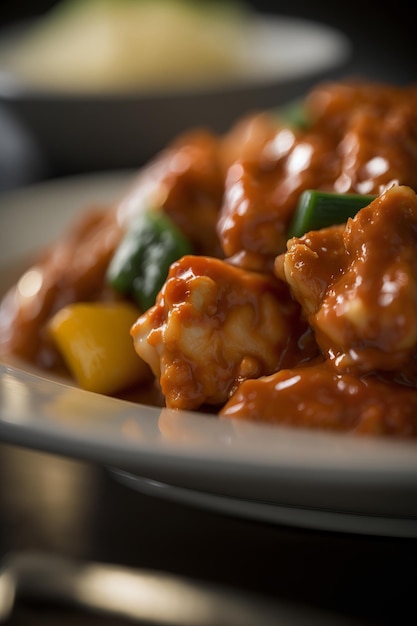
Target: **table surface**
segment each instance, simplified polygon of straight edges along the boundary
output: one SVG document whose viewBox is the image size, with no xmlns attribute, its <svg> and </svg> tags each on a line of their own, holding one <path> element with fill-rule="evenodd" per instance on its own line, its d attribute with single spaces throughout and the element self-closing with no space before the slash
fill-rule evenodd
<svg viewBox="0 0 417 626">
<path fill-rule="evenodd" d="M 133 492 L 119 483 L 103 467 L 0 444 L 0 547 L 4 550 L 41 550 L 83 560 L 94 560 L 168 572 L 259 594 L 266 599 L 294 602 L 298 605 L 334 611 L 339 615 L 370 624 L 393 624 L 412 623 L 415 615 L 415 572 L 417 561 L 417 544 L 415 540 L 341 534 L 304 530 L 255 522 L 207 512 Z M 14 189 L 38 180 L 75 172 L 58 172 L 41 162 L 36 150 L 14 119 L 0 107 L 0 191 Z M 18 602 L 9 624 L 18 625 L 122 624 L 122 619 L 83 615 L 53 606 Z M 412 81 L 416 79 L 414 65 L 401 63 L 401 78 Z M 395 59 L 385 67 L 387 79 L 395 75 Z M 362 40 L 362 53 L 372 43 Z M 372 59 L 379 54 L 374 49 Z M 369 62 L 365 56 L 363 67 Z"/>
<path fill-rule="evenodd" d="M 364 624 L 400 624 L 405 617 L 415 614 L 415 569 L 417 562 L 417 540 L 353 535 L 291 528 L 250 521 L 213 513 L 139 494 L 116 482 L 106 469 L 87 463 L 7 445 L 0 445 L 0 506 L 4 547 L 9 550 L 43 551 L 84 561 L 94 561 L 172 573 L 196 580 L 259 595 L 266 600 L 294 603 L 298 606 L 330 611 Z M 57 623 L 76 624 L 79 616 L 53 606 L 35 605 L 19 602 L 9 624 L 50 624 Z M 96 624 L 97 616 L 83 616 L 83 624 Z M 122 623 L 109 619 L 109 623 Z"/>
</svg>

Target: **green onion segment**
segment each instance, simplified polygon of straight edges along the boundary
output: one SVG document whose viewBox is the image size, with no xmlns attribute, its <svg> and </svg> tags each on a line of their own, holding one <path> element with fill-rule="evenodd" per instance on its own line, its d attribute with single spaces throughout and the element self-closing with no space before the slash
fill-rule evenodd
<svg viewBox="0 0 417 626">
<path fill-rule="evenodd" d="M 348 218 L 353 217 L 360 209 L 365 207 L 377 197 L 373 195 L 349 194 L 343 194 L 313 190 L 306 190 L 300 196 L 288 233 L 288 238 L 295 237 L 300 237 L 312 230 L 317 230 L 326 227 L 339 224 L 346 222 Z"/>
</svg>

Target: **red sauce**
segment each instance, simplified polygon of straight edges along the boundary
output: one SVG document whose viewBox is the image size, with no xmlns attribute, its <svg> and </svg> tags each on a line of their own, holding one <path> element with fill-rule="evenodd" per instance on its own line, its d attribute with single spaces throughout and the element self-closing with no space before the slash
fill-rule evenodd
<svg viewBox="0 0 417 626">
<path fill-rule="evenodd" d="M 245 381 L 220 412 L 221 417 L 250 420 L 339 431 L 347 431 L 365 434 L 410 437 L 417 437 L 417 394 L 415 390 L 397 384 L 379 380 L 376 376 L 371 375 L 359 378 L 348 374 L 337 373 L 328 361 L 307 367 L 280 371 L 268 377 Z"/>
<path fill-rule="evenodd" d="M 21 298 L 14 286 L 0 305 L 0 347 L 45 367 L 56 367 L 61 359 L 45 333 L 46 323 L 59 308 L 73 301 L 120 298 L 106 284 L 105 275 L 108 264 L 131 218 L 145 207 L 161 207 L 188 237 L 196 253 L 174 263 L 154 306 L 141 316 L 131 331 L 136 350 L 150 365 L 156 380 L 147 400 L 174 408 L 216 410 L 221 416 L 369 434 L 408 437 L 417 436 L 417 110 L 417 86 L 401 87 L 350 81 L 317 85 L 305 99 L 307 126 L 297 129 L 262 112 L 240 121 L 223 138 L 199 129 L 182 135 L 145 167 L 119 204 L 104 210 L 87 209 L 69 232 L 40 257 L 35 266 L 42 276 L 42 286 L 30 302 Z M 347 223 L 317 231 L 287 241 L 287 230 L 301 192 L 310 189 L 378 195 L 377 199 Z"/>
</svg>

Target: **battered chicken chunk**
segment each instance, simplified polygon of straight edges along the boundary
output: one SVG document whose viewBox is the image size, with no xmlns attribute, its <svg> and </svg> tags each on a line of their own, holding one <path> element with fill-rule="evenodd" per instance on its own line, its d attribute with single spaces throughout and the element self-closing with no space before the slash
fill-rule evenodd
<svg viewBox="0 0 417 626">
<path fill-rule="evenodd" d="M 417 394 L 414 390 L 393 382 L 384 382 L 373 375 L 360 378 L 346 373 L 337 373 L 329 361 L 315 365 L 282 370 L 269 376 L 243 382 L 234 395 L 220 411 L 220 415 L 227 418 L 242 419 L 324 430 L 353 432 L 372 435 L 386 435 L 402 437 L 417 437 Z"/>
<path fill-rule="evenodd" d="M 221 141 L 210 131 L 196 129 L 180 136 L 156 157 L 140 173 L 130 191 L 123 199 L 118 208 L 118 219 L 122 222 L 129 222 L 132 216 L 146 208 L 162 208 L 190 241 L 196 253 L 214 256 L 223 256 L 216 230 L 218 216 L 221 206 L 224 187 L 224 165 L 221 159 Z"/>
<path fill-rule="evenodd" d="M 216 231 L 216 226 L 223 190 L 223 182 L 218 140 L 211 132 L 196 130 L 180 136 L 141 171 L 121 199 L 113 205 L 104 207 L 86 207 L 67 228 L 66 232 L 48 248 L 0 303 L 0 348 L 36 362 L 43 367 L 55 366 L 58 356 L 45 331 L 48 320 L 59 309 L 72 302 L 111 299 L 115 297 L 106 283 L 106 269 L 125 231 L 136 214 L 149 208 L 160 208 L 166 212 L 193 244 L 196 253 L 222 254 Z M 21 289 L 22 285 L 28 285 L 30 279 L 37 289 Z"/>
<path fill-rule="evenodd" d="M 274 372 L 284 364 L 296 363 L 316 348 L 305 341 L 304 348 L 300 338 L 307 329 L 300 317 L 299 307 L 290 297 L 286 285 L 270 275 L 244 271 L 218 259 L 194 256 L 186 256 L 172 265 L 167 280 L 158 297 L 155 305 L 139 318 L 131 330 L 136 351 L 150 366 L 159 380 L 168 408 L 196 409 L 203 404 L 222 404 L 243 380 Z"/>
<path fill-rule="evenodd" d="M 396 371 L 396 379 L 415 385 L 417 381 L 415 360 L 417 344 L 417 196 L 411 188 L 404 186 L 393 186 L 361 211 L 344 226 L 337 226 L 310 232 L 301 238 L 293 238 L 287 242 L 287 252 L 277 258 L 275 265 L 277 275 L 288 282 L 294 296 L 302 307 L 304 315 L 313 329 L 320 348 L 337 370 L 360 374 L 372 371 Z"/>
<path fill-rule="evenodd" d="M 235 163 L 231 165 L 227 173 L 223 203 L 218 225 L 218 232 L 226 257 L 238 257 L 240 265 L 250 268 L 259 267 L 263 261 L 265 267 L 279 253 L 285 249 L 286 233 L 300 194 L 307 189 L 326 190 L 341 193 L 379 194 L 396 182 L 417 189 L 417 86 L 405 88 L 353 81 L 342 83 L 323 83 L 311 91 L 305 102 L 307 124 L 306 128 L 294 128 L 287 124 L 277 124 L 276 130 L 260 133 L 264 143 L 258 144 L 253 158 L 246 152 L 237 153 Z"/>
<path fill-rule="evenodd" d="M 283 113 L 253 112 L 220 138 L 204 128 L 182 134 L 143 168 L 119 202 L 105 207 L 88 207 L 38 259 L 0 301 L 0 352 L 16 354 L 47 369 L 63 366 L 66 359 L 48 331 L 52 315 L 70 303 L 135 298 L 142 287 L 142 266 L 159 276 L 150 300 L 139 299 L 144 310 L 130 331 L 137 354 L 150 365 L 156 382 L 148 400 L 173 408 L 218 411 L 224 416 L 331 429 L 417 437 L 417 86 L 399 87 L 367 82 L 348 81 L 320 83 L 303 100 L 305 124 L 294 124 Z M 350 220 L 335 214 L 332 226 L 288 240 L 289 228 L 303 190 L 376 195 L 376 199 Z M 135 254 L 129 257 L 127 274 L 135 289 L 111 279 L 109 269 L 126 235 L 131 234 Z M 131 228 L 142 211 L 152 218 L 165 212 L 163 232 Z M 171 221 L 181 232 L 187 246 L 172 253 L 159 244 L 159 235 L 170 238 Z M 187 249 L 194 252 L 172 264 L 167 278 L 155 301 L 154 294 L 165 278 L 167 266 Z M 150 242 L 158 254 L 142 255 Z"/>
<path fill-rule="evenodd" d="M 22 276 L 16 285 L 11 288 L 0 303 L 0 350 L 13 353 L 47 368 L 54 367 L 59 360 L 56 350 L 51 344 L 46 329 L 47 322 L 53 314 L 68 304 L 77 301 L 96 301 L 114 299 L 114 294 L 106 286 L 105 275 L 108 264 L 120 240 L 122 231 L 115 220 L 113 213 L 102 207 L 88 207 L 84 214 L 80 214 L 74 222 L 68 226 L 65 234 L 50 246 Z"/>
</svg>

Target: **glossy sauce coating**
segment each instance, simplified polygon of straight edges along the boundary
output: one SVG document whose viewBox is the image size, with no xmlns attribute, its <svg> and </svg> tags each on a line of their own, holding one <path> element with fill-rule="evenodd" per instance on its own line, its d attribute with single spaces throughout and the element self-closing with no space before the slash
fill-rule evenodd
<svg viewBox="0 0 417 626">
<path fill-rule="evenodd" d="M 276 258 L 275 266 L 277 275 L 287 281 L 293 295 L 300 304 L 322 352 L 323 362 L 297 369 L 281 370 L 269 377 L 243 383 L 220 412 L 224 416 L 365 433 L 415 437 L 417 433 L 417 195 L 408 187 L 393 186 L 344 225 L 309 232 L 304 237 L 289 239 L 287 252 Z"/>
<path fill-rule="evenodd" d="M 359 378 L 345 373 L 340 375 L 328 361 L 303 368 L 284 369 L 268 377 L 245 381 L 220 412 L 221 417 L 265 422 L 337 431 L 346 431 L 369 435 L 379 435 L 401 437 L 417 437 L 417 394 L 415 390 L 371 376 Z"/>
<path fill-rule="evenodd" d="M 197 130 L 180 137 L 140 172 L 122 198 L 113 206 L 85 207 L 57 240 L 37 258 L 18 284 L 11 288 L 0 304 L 0 352 L 12 352 L 45 368 L 55 368 L 60 362 L 60 358 L 46 331 L 48 321 L 57 310 L 72 302 L 102 300 L 120 298 L 106 285 L 105 276 L 108 265 L 130 222 L 136 214 L 149 208 L 161 206 L 181 229 L 185 231 L 197 252 L 221 255 L 220 245 L 215 231 L 215 227 L 223 188 L 217 138 L 205 131 Z M 29 290 L 21 288 L 25 281 L 33 283 Z"/>
<path fill-rule="evenodd" d="M 361 82 L 347 82 L 319 84 L 306 98 L 306 126 L 297 128 L 277 116 L 257 112 L 240 121 L 222 138 L 200 128 L 180 136 L 141 171 L 121 201 L 103 211 L 88 208 L 75 226 L 50 248 L 29 271 L 39 272 L 38 290 L 25 295 L 21 282 L 10 291 L 0 306 L 0 346 L 47 367 L 54 367 L 60 358 L 45 332 L 51 315 L 69 302 L 120 298 L 106 285 L 105 274 L 109 261 L 134 215 L 146 209 L 163 209 L 188 238 L 196 252 L 174 263 L 153 307 L 141 314 L 131 331 L 136 351 L 150 366 L 155 377 L 154 396 L 172 408 L 205 410 L 208 404 L 222 416 L 342 431 L 405 437 L 417 437 L 417 196 L 417 86 L 399 87 Z M 379 197 L 348 222 L 287 241 L 287 230 L 301 192 L 308 188 L 345 193 L 375 194 Z"/>
<path fill-rule="evenodd" d="M 276 274 L 288 283 L 294 296 L 300 304 L 322 351 L 337 370 L 360 374 L 375 371 L 393 371 L 398 379 L 403 378 L 417 385 L 417 372 L 414 365 L 417 342 L 417 196 L 408 186 L 394 186 L 364 208 L 344 225 L 311 232 L 299 239 L 295 237 L 287 242 L 287 252 L 277 258 L 275 264 Z"/>
<path fill-rule="evenodd" d="M 64 236 L 46 250 L 41 255 L 4 297 L 0 307 L 0 352 L 10 352 L 46 368 L 55 368 L 60 361 L 59 355 L 49 339 L 46 329 L 47 324 L 52 315 L 71 302 L 80 301 L 114 300 L 115 294 L 105 285 L 105 273 L 109 262 L 120 240 L 121 231 L 114 219 L 113 215 L 102 207 L 90 207 L 68 227 Z"/>
<path fill-rule="evenodd" d="M 286 365 L 295 364 L 311 357 L 317 350 L 305 323 L 300 317 L 300 309 L 291 298 L 286 286 L 270 275 L 242 270 L 221 260 L 198 256 L 185 256 L 172 266 L 168 278 L 153 307 L 140 317 L 131 331 L 136 351 L 151 367 L 160 384 L 168 406 L 172 408 L 195 409 L 205 403 L 222 405 L 243 380 L 269 374 Z"/>
<path fill-rule="evenodd" d="M 287 229 L 300 194 L 307 189 L 327 190 L 342 193 L 379 194 L 394 183 L 405 184 L 417 189 L 417 87 L 404 88 L 358 82 L 323 84 L 311 92 L 305 103 L 308 125 L 306 129 L 293 128 L 283 125 L 268 134 L 263 132 L 263 148 L 258 147 L 254 159 L 244 153 L 228 171 L 223 205 L 218 227 L 219 234 L 226 257 L 237 255 L 250 267 L 253 263 L 251 255 L 260 255 L 266 263 L 285 249 Z"/>
</svg>

